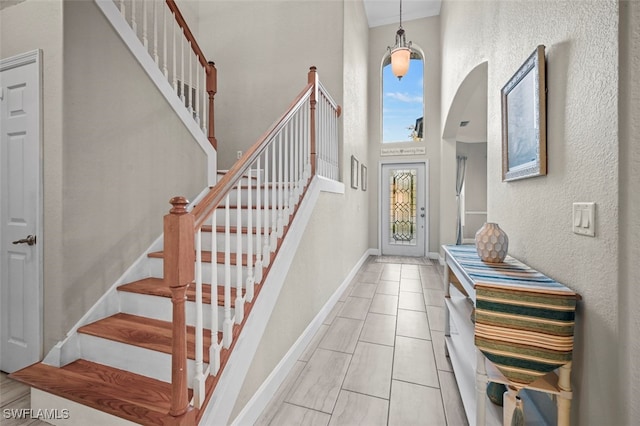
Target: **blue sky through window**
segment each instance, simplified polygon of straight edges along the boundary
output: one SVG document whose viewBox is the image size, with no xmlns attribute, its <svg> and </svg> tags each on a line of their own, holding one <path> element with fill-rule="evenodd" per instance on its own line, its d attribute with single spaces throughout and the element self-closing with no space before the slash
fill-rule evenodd
<svg viewBox="0 0 640 426">
<path fill-rule="evenodd" d="M 411 135 L 417 119 L 423 116 L 423 59 L 411 59 L 410 67 L 406 75 L 400 80 L 392 74 L 390 63 L 383 67 L 383 143 L 413 141 Z"/>
</svg>

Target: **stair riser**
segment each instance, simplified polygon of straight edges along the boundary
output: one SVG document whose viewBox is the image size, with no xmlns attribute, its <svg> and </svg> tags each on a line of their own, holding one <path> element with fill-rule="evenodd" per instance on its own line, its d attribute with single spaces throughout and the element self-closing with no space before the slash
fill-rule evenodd
<svg viewBox="0 0 640 426">
<path fill-rule="evenodd" d="M 79 338 L 80 352 L 83 359 L 146 376 L 169 383 L 171 382 L 171 355 L 94 336 L 80 333 Z M 196 361 L 189 359 L 187 363 L 187 371 L 188 387 L 192 387 Z"/>
<path fill-rule="evenodd" d="M 225 209 L 217 208 L 216 223 L 219 226 L 225 226 Z M 240 226 L 248 226 L 249 209 L 240 209 L 241 213 Z M 230 212 L 229 218 L 230 226 L 238 226 L 237 209 L 233 208 Z M 273 225 L 274 217 L 274 213 L 278 217 L 279 212 L 271 207 L 268 211 L 269 226 Z M 252 227 L 255 227 L 257 223 L 257 209 L 251 209 L 252 219 Z M 259 210 L 262 215 L 260 222 L 263 228 L 265 225 L 265 210 Z"/>
<path fill-rule="evenodd" d="M 34 412 L 40 412 L 59 413 L 61 414 L 57 416 L 51 416 L 46 418 L 46 423 L 58 426 L 75 426 L 80 425 L 103 426 L 136 426 L 137 424 L 76 402 L 32 387 L 30 395 L 31 399 L 30 409 Z M 68 410 L 68 416 L 62 415 L 62 410 Z M 45 424 L 42 422 L 30 423 L 31 424 Z M 11 421 L 7 424 L 16 424 Z"/>
<path fill-rule="evenodd" d="M 260 206 L 274 206 L 273 195 L 273 190 L 276 190 L 276 205 L 282 205 L 283 199 L 283 187 L 279 185 L 277 186 L 269 186 L 269 191 L 267 191 L 268 200 L 265 200 L 265 194 L 264 187 L 261 188 L 260 193 Z M 248 206 L 249 188 L 242 188 L 240 192 L 240 205 L 244 206 Z M 251 191 L 251 205 L 254 206 L 258 205 L 257 198 L 257 188 L 253 187 Z M 238 205 L 237 196 L 237 189 L 230 193 L 230 205 Z M 292 192 L 295 192 L 295 185 L 293 186 L 289 186 L 284 188 L 286 190 L 288 199 L 290 199 Z"/>
<path fill-rule="evenodd" d="M 172 321 L 172 304 L 170 299 L 165 297 L 126 292 L 119 292 L 121 312 L 170 322 Z M 186 317 L 187 325 L 195 326 L 196 316 L 196 302 L 186 301 Z M 205 304 L 203 307 L 203 314 L 204 328 L 211 329 L 211 305 Z M 218 331 L 222 331 L 222 322 L 224 319 L 224 308 L 219 306 L 217 308 L 218 320 Z M 231 318 L 234 314 L 234 309 L 231 307 Z"/>
<path fill-rule="evenodd" d="M 149 264 L 150 270 L 151 277 L 163 278 L 163 263 L 162 259 L 154 259 L 156 258 L 150 260 Z M 203 263 L 202 268 L 202 283 L 212 283 L 211 264 L 209 263 Z M 225 266 L 222 264 L 217 264 L 217 283 L 222 284 L 226 282 L 225 275 Z M 234 287 L 237 285 L 236 273 L 237 269 L 235 265 L 231 265 L 230 270 L 231 271 L 230 276 L 231 282 Z M 242 269 L 242 284 L 244 288 L 248 274 L 247 268 L 243 266 Z"/>
<path fill-rule="evenodd" d="M 211 251 L 212 246 L 211 239 L 211 233 L 202 233 L 202 249 L 206 251 Z M 216 251 L 223 251 L 225 246 L 225 233 L 216 233 Z M 237 233 L 230 233 L 229 247 L 232 253 L 235 253 L 237 249 Z M 247 252 L 249 236 L 245 233 L 241 233 L 241 246 L 243 254 Z M 255 256 L 258 245 L 258 237 L 255 232 L 252 236 L 253 253 Z M 262 229 L 260 237 L 260 249 L 262 252 L 265 237 Z"/>
</svg>

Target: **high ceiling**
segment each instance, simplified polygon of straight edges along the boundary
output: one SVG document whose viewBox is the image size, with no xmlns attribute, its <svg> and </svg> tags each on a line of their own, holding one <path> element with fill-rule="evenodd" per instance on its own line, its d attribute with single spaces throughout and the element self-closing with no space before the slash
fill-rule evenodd
<svg viewBox="0 0 640 426">
<path fill-rule="evenodd" d="M 369 26 L 373 27 L 390 24 L 399 23 L 400 0 L 364 0 L 364 4 Z M 441 0 L 402 0 L 402 20 L 405 21 L 439 15 L 440 12 Z"/>
</svg>

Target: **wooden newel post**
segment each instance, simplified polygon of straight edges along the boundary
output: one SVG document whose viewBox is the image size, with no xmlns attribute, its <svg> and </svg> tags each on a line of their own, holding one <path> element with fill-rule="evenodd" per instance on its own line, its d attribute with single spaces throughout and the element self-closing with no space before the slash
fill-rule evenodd
<svg viewBox="0 0 640 426">
<path fill-rule="evenodd" d="M 187 348 L 185 302 L 187 289 L 194 279 L 195 250 L 194 245 L 194 216 L 187 212 L 186 207 L 189 201 L 183 197 L 174 197 L 170 201 L 173 207 L 164 218 L 164 279 L 171 289 L 173 309 L 172 364 L 172 395 L 171 406 L 169 414 L 174 417 L 183 416 L 189 409 L 187 371 Z"/>
<path fill-rule="evenodd" d="M 208 93 L 209 98 L 208 131 L 208 138 L 213 147 L 217 150 L 217 141 L 215 135 L 214 110 L 214 98 L 217 91 L 217 71 L 214 62 L 209 61 L 206 71 L 207 77 L 206 85 L 206 89 Z"/>
<path fill-rule="evenodd" d="M 312 178 L 316 173 L 316 158 L 317 154 L 316 149 L 316 107 L 318 95 L 318 78 L 316 66 L 311 66 L 308 75 L 308 83 L 313 85 L 310 102 L 310 152 L 311 174 Z"/>
</svg>

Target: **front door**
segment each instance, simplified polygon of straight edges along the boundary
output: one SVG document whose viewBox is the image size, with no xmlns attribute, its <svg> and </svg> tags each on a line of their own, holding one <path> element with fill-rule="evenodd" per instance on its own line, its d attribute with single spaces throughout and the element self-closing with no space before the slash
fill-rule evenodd
<svg viewBox="0 0 640 426">
<path fill-rule="evenodd" d="M 42 300 L 41 243 L 40 130 L 40 51 L 35 51 L 0 61 L 0 132 L 1 136 L 0 157 L 0 240 L 1 244 L 0 271 L 0 296 L 1 302 L 0 325 L 1 334 L 0 347 L 0 370 L 10 373 L 40 360 L 42 351 Z"/>
<path fill-rule="evenodd" d="M 383 255 L 395 255 L 419 257 L 425 256 L 426 250 L 426 228 L 427 224 L 425 167 L 425 163 L 399 163 L 397 164 L 382 164 L 381 173 L 381 203 L 382 209 L 381 250 Z"/>
</svg>

